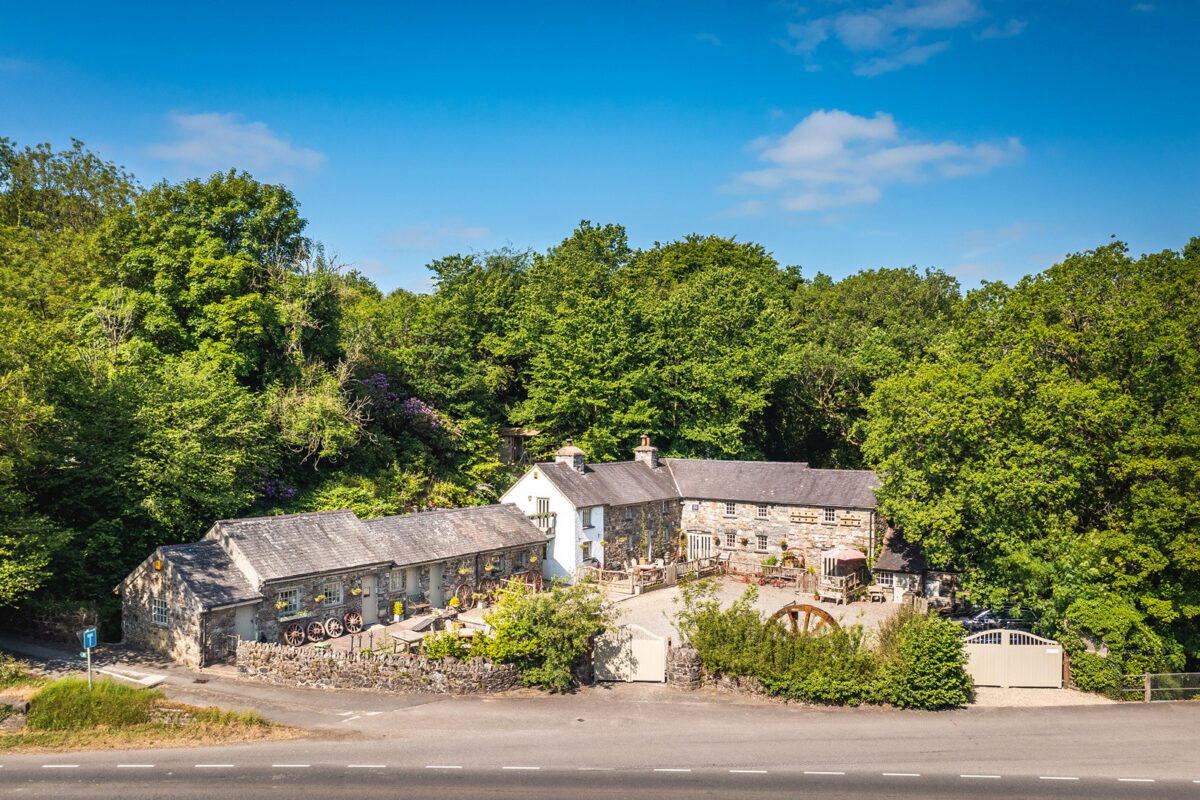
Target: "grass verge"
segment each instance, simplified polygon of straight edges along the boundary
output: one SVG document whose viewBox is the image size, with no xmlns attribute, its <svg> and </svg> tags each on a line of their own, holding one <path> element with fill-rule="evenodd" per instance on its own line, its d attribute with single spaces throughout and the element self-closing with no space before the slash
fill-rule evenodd
<svg viewBox="0 0 1200 800">
<path fill-rule="evenodd" d="M 45 679 L 30 672 L 30 664 L 5 653 L 0 652 L 0 689 L 6 689 L 44 685 Z"/>
</svg>

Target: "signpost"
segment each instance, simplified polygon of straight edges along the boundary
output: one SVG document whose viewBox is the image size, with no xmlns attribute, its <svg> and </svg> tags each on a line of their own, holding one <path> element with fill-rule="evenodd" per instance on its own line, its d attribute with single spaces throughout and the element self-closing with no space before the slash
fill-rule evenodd
<svg viewBox="0 0 1200 800">
<path fill-rule="evenodd" d="M 92 668 L 91 649 L 97 646 L 97 629 L 93 627 L 78 632 L 77 634 L 84 648 L 88 666 L 88 682 L 89 690 L 92 690 Z"/>
</svg>

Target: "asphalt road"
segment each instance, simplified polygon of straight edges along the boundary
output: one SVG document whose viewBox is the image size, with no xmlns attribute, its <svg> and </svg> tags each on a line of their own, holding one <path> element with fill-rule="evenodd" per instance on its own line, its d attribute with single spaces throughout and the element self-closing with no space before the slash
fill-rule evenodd
<svg viewBox="0 0 1200 800">
<path fill-rule="evenodd" d="M 0 795 L 42 798 L 251 798 L 271 795 L 305 798 L 355 797 L 520 798 L 679 797 L 961 798 L 965 797 L 1200 798 L 1200 703 L 1128 705 L 1045 709 L 967 709 L 937 714 L 875 709 L 813 709 L 678 692 L 655 686 L 619 686 L 560 697 L 445 698 L 421 704 L 373 707 L 369 695 L 339 695 L 338 700 L 363 704 L 339 713 L 348 721 L 323 728 L 314 739 L 210 748 L 0 756 Z"/>
</svg>

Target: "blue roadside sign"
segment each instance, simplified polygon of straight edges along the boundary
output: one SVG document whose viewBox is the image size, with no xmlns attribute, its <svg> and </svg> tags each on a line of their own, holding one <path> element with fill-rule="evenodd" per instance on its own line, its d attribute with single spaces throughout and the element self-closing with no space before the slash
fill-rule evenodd
<svg viewBox="0 0 1200 800">
<path fill-rule="evenodd" d="M 83 634 L 83 645 L 87 650 L 97 646 L 97 629 L 92 628 L 84 631 Z"/>
</svg>

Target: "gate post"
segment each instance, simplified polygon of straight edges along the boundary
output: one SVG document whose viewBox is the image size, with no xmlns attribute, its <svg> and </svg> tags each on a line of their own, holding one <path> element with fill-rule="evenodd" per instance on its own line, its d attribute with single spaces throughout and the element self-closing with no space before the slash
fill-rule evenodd
<svg viewBox="0 0 1200 800">
<path fill-rule="evenodd" d="M 1148 672 L 1143 674 L 1143 702 L 1147 703 L 1151 702 L 1151 676 Z"/>
</svg>

